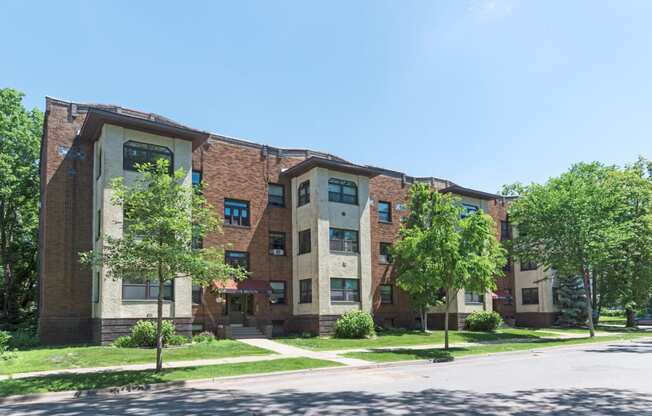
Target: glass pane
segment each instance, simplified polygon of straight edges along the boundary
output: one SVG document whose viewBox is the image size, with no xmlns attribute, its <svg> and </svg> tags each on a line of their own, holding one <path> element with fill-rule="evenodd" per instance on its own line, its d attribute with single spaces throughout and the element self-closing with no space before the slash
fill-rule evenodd
<svg viewBox="0 0 652 416">
<path fill-rule="evenodd" d="M 357 290 L 358 286 L 358 280 L 352 279 L 345 279 L 346 289 L 352 289 Z"/>
<path fill-rule="evenodd" d="M 343 279 L 331 279 L 331 289 L 343 289 L 344 287 L 344 283 Z"/>
<path fill-rule="evenodd" d="M 136 285 L 131 284 L 127 285 L 123 285 L 123 293 L 124 299 L 145 299 L 146 293 L 145 285 Z"/>
</svg>

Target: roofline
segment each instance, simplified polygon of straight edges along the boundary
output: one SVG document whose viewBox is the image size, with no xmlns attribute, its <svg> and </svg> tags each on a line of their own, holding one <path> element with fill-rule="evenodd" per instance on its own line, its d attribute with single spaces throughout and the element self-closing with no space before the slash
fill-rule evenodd
<svg viewBox="0 0 652 416">
<path fill-rule="evenodd" d="M 316 167 L 321 167 L 359 175 L 371 177 L 378 175 L 377 171 L 364 166 L 354 164 L 330 159 L 312 156 L 298 164 L 282 172 L 281 175 L 288 177 L 294 177 L 302 174 Z"/>
<path fill-rule="evenodd" d="M 460 195 L 472 197 L 489 200 L 503 199 L 503 196 L 473 189 L 464 187 L 457 185 L 453 185 L 445 188 L 439 192 L 446 193 L 452 193 Z"/>
</svg>

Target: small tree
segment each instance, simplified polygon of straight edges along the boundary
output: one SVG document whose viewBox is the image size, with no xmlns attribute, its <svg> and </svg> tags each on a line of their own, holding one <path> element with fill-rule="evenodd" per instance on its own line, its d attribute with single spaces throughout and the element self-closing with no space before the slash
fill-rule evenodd
<svg viewBox="0 0 652 416">
<path fill-rule="evenodd" d="M 170 175 L 167 160 L 158 160 L 155 165 L 145 164 L 138 166 L 139 176 L 131 187 L 126 187 L 122 177 L 114 179 L 111 184 L 113 192 L 112 203 L 123 207 L 124 216 L 122 237 L 106 236 L 102 249 L 79 254 L 83 264 L 105 267 L 108 277 L 115 279 L 128 279 L 132 281 L 156 280 L 158 285 L 156 341 L 156 373 L 162 370 L 162 332 L 164 284 L 180 277 L 189 277 L 200 286 L 209 286 L 214 280 L 241 279 L 246 275 L 243 270 L 225 264 L 223 252 L 219 247 L 195 248 L 192 243 L 193 238 L 201 239 L 208 233 L 221 231 L 220 222 L 202 194 L 183 182 L 186 177 L 184 170 L 180 169 Z"/>
<path fill-rule="evenodd" d="M 445 308 L 444 326 L 445 332 L 445 349 L 449 348 L 448 322 L 451 302 L 462 289 L 481 292 L 495 289 L 495 278 L 500 272 L 506 261 L 505 252 L 496 239 L 494 222 L 491 217 L 480 211 L 464 216 L 460 201 L 449 194 L 442 194 L 421 183 L 417 183 L 411 186 L 408 205 L 410 213 L 400 232 L 400 239 L 395 246 L 393 252 L 396 258 L 397 278 L 397 285 L 420 300 L 426 299 L 422 305 L 425 316 L 430 302 L 434 301 L 438 292 L 443 289 Z"/>
<path fill-rule="evenodd" d="M 586 305 L 586 294 L 583 287 L 582 277 L 567 277 L 559 279 L 558 298 L 558 306 L 560 311 L 560 315 L 557 321 L 557 325 L 573 327 L 585 325 L 588 317 Z"/>
</svg>

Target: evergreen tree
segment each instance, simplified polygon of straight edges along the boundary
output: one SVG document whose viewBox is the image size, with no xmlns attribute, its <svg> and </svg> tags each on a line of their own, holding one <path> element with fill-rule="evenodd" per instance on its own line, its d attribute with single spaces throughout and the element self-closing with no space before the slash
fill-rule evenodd
<svg viewBox="0 0 652 416">
<path fill-rule="evenodd" d="M 583 282 L 581 277 L 569 277 L 560 279 L 560 285 L 558 291 L 558 304 L 560 311 L 560 315 L 557 321 L 557 325 L 572 327 L 585 325 L 588 318 L 586 303 L 586 293 L 583 286 Z"/>
</svg>

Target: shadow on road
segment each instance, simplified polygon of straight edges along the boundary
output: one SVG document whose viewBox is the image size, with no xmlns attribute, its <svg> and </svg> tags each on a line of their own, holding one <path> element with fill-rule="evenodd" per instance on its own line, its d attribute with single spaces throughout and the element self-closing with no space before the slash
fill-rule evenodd
<svg viewBox="0 0 652 416">
<path fill-rule="evenodd" d="M 634 341 L 629 343 L 623 344 L 612 344 L 607 348 L 599 349 L 601 348 L 589 349 L 585 349 L 584 352 L 601 353 L 627 353 L 648 354 L 652 353 L 652 341 Z"/>
<path fill-rule="evenodd" d="M 165 414 L 266 414 L 283 415 L 306 414 L 368 415 L 385 414 L 407 414 L 510 415 L 652 415 L 652 400 L 636 392 L 614 389 L 543 389 L 520 391 L 508 394 L 480 394 L 473 392 L 454 390 L 427 389 L 419 392 L 401 392 L 394 395 L 387 395 L 364 392 L 306 393 L 290 390 L 280 391 L 273 394 L 253 394 L 235 390 L 182 389 L 184 390 L 153 393 L 144 397 L 132 395 L 109 398 L 90 398 L 71 400 L 59 403 L 27 404 L 4 406 L 3 414 L 68 415 Z"/>
</svg>

